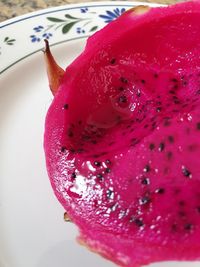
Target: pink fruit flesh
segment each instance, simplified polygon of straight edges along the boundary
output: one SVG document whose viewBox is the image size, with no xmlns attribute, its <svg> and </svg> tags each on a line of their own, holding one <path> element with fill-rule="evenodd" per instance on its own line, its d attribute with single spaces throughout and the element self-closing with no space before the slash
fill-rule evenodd
<svg viewBox="0 0 200 267">
<path fill-rule="evenodd" d="M 158 261 L 175 260 L 200 260 L 200 121 L 200 1 L 183 3 L 168 7 L 152 9 L 143 15 L 135 15 L 133 10 L 126 13 L 90 38 L 84 51 L 67 69 L 62 83 L 47 114 L 45 129 L 45 148 L 47 167 L 52 186 L 57 197 L 72 219 L 80 229 L 80 239 L 88 246 L 121 266 L 136 267 Z"/>
</svg>

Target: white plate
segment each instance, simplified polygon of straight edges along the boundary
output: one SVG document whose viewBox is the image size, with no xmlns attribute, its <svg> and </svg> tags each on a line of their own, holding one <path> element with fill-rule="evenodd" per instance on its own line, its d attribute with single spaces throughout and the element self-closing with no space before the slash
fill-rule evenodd
<svg viewBox="0 0 200 267">
<path fill-rule="evenodd" d="M 113 264 L 90 252 L 76 243 L 77 230 L 74 225 L 63 221 L 63 209 L 54 196 L 46 172 L 43 145 L 44 117 L 52 99 L 49 89 L 41 50 L 43 46 L 42 38 L 49 38 L 53 53 L 63 67 L 68 65 L 83 49 L 87 36 L 91 35 L 95 30 L 102 28 L 109 21 L 113 19 L 126 9 L 138 4 L 133 2 L 101 2 L 97 3 L 88 3 L 80 5 L 69 5 L 57 8 L 53 8 L 33 13 L 13 19 L 0 24 L 1 31 L 0 36 L 0 139 L 0 150 L 1 154 L 0 165 L 0 267 L 79 267 L 83 266 L 92 267 L 115 267 Z M 183 267 L 199 266 L 199 263 L 164 263 L 151 265 L 166 267 Z"/>
</svg>

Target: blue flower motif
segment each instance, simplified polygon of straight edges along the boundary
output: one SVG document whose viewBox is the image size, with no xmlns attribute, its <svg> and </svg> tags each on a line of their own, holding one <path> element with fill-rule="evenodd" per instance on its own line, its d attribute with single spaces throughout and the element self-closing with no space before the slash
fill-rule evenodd
<svg viewBox="0 0 200 267">
<path fill-rule="evenodd" d="M 104 19 L 106 23 L 108 23 L 119 17 L 121 15 L 127 10 L 124 8 L 118 9 L 120 8 L 116 8 L 112 11 L 108 11 L 107 9 L 106 14 L 102 15 L 99 15 L 100 18 Z"/>
<path fill-rule="evenodd" d="M 44 33 L 42 36 L 43 38 L 48 39 L 53 36 L 53 34 L 48 32 L 49 33 Z"/>
<path fill-rule="evenodd" d="M 89 10 L 88 9 L 87 7 L 83 8 L 80 9 L 81 13 L 85 13 Z"/>
<path fill-rule="evenodd" d="M 44 27 L 40 25 L 38 26 L 33 28 L 34 31 L 37 32 L 41 32 L 44 28 Z"/>
<path fill-rule="evenodd" d="M 76 31 L 78 34 L 85 33 L 85 30 L 80 27 L 78 27 L 77 26 Z"/>
<path fill-rule="evenodd" d="M 40 38 L 35 35 L 30 35 L 31 41 L 32 42 L 40 42 L 41 38 Z"/>
</svg>

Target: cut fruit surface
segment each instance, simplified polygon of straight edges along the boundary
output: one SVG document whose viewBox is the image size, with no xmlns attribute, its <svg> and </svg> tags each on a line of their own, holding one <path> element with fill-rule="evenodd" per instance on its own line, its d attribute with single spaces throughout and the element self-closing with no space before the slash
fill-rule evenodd
<svg viewBox="0 0 200 267">
<path fill-rule="evenodd" d="M 45 127 L 45 140 L 44 144 L 48 172 L 55 194 L 73 221 L 80 228 L 80 239 L 93 250 L 122 266 L 136 267 L 153 262 L 172 260 L 200 260 L 200 145 L 200 1 L 182 3 L 167 7 L 146 9 L 144 13 L 133 9 L 127 12 L 88 39 L 85 50 L 67 69 L 47 115 Z"/>
</svg>

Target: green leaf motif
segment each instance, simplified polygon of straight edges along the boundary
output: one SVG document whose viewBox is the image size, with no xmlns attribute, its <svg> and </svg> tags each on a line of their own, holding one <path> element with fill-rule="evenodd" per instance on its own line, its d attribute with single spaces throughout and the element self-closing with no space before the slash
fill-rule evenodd
<svg viewBox="0 0 200 267">
<path fill-rule="evenodd" d="M 8 42 L 15 42 L 17 40 L 15 39 L 9 39 Z"/>
<path fill-rule="evenodd" d="M 65 25 L 62 29 L 62 33 L 65 34 L 69 32 L 70 30 L 77 22 L 75 21 L 76 22 L 71 22 Z"/>
<path fill-rule="evenodd" d="M 66 14 L 65 17 L 69 19 L 76 20 L 78 20 L 78 18 L 74 17 L 69 14 Z"/>
<path fill-rule="evenodd" d="M 47 18 L 49 21 L 58 23 L 65 22 L 65 20 L 60 19 L 52 17 L 47 17 Z"/>
<path fill-rule="evenodd" d="M 96 31 L 98 28 L 98 26 L 95 26 L 91 28 L 90 31 L 91 32 Z"/>
<path fill-rule="evenodd" d="M 4 41 L 6 44 L 7 45 L 14 45 L 14 41 L 15 43 L 16 39 L 9 39 L 9 37 L 6 37 L 5 36 Z"/>
</svg>

